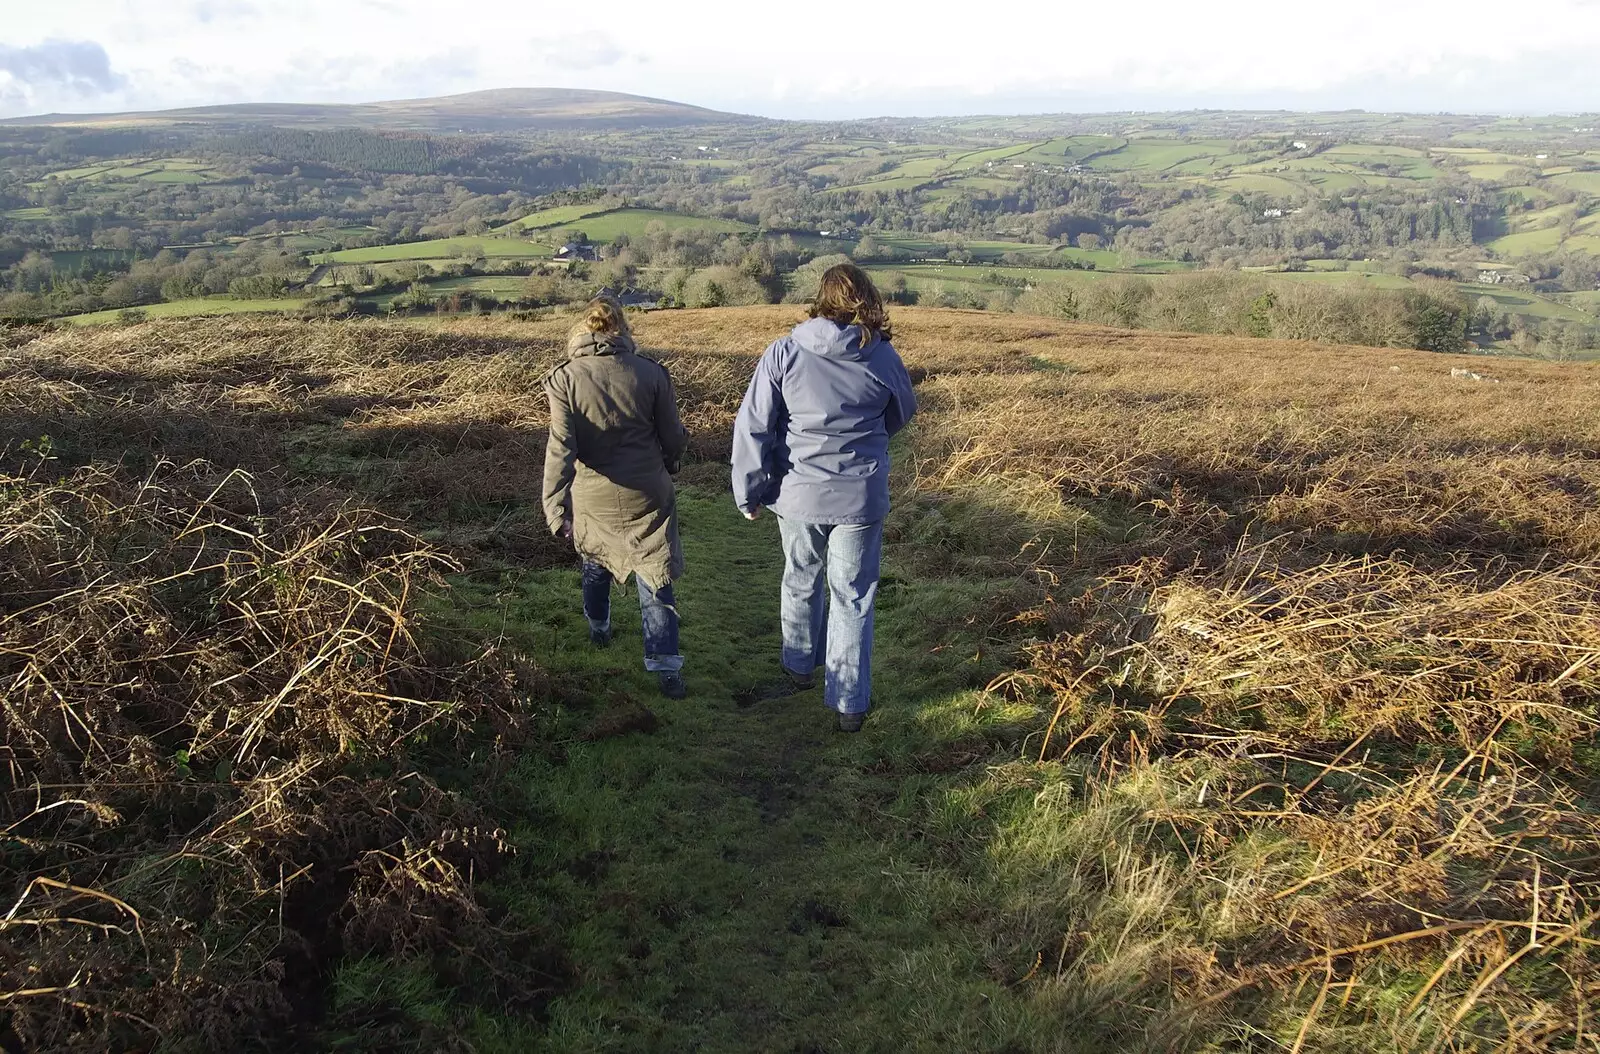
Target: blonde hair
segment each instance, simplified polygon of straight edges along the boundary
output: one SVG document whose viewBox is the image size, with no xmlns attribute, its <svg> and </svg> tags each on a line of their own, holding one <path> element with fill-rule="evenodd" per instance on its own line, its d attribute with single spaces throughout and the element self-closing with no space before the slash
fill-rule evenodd
<svg viewBox="0 0 1600 1054">
<path fill-rule="evenodd" d="M 865 271 L 853 264 L 846 263 L 831 267 L 823 275 L 817 295 L 810 308 L 811 318 L 824 317 L 842 326 L 855 324 L 886 339 L 892 339 L 889 317 L 880 293 Z M 871 342 L 871 337 L 863 337 L 863 346 Z"/>
<path fill-rule="evenodd" d="M 631 338 L 631 332 L 623 308 L 617 300 L 608 296 L 600 296 L 590 301 L 572 335 L 576 337 L 589 333 L 599 334 L 605 336 Z"/>
</svg>

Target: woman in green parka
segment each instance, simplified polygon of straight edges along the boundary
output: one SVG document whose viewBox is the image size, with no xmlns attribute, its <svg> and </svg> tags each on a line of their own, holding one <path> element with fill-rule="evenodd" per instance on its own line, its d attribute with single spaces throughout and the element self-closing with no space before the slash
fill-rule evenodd
<svg viewBox="0 0 1600 1054">
<path fill-rule="evenodd" d="M 641 605 L 646 669 L 657 673 L 662 693 L 673 699 L 686 696 L 679 645 L 679 621 L 672 584 L 684 571 L 672 480 L 688 443 L 667 368 L 638 354 L 621 306 L 608 297 L 593 300 L 569 339 L 567 361 L 550 372 L 543 381 L 551 413 L 545 464 L 543 506 L 552 533 L 571 539 L 582 561 L 583 604 L 594 644 L 605 646 L 611 642 L 610 603 L 612 582 L 635 577 Z"/>
</svg>

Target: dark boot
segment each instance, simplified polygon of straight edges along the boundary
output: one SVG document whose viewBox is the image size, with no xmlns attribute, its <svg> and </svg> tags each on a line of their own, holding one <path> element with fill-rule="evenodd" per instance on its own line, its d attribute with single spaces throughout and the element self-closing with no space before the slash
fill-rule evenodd
<svg viewBox="0 0 1600 1054">
<path fill-rule="evenodd" d="M 801 674 L 791 670 L 786 666 L 780 664 L 789 686 L 796 693 L 810 690 L 815 687 L 816 682 L 814 673 Z"/>
<path fill-rule="evenodd" d="M 659 687 L 662 695 L 669 699 L 680 700 L 687 697 L 688 691 L 686 684 L 680 673 L 676 672 L 661 672 L 658 676 Z"/>
<path fill-rule="evenodd" d="M 837 718 L 837 727 L 840 732 L 849 733 L 858 733 L 862 729 L 866 713 L 845 714 L 840 713 Z"/>
<path fill-rule="evenodd" d="M 605 648 L 609 647 L 613 639 L 612 629 L 608 627 L 604 629 L 590 629 L 590 636 L 591 644 L 599 648 Z"/>
</svg>

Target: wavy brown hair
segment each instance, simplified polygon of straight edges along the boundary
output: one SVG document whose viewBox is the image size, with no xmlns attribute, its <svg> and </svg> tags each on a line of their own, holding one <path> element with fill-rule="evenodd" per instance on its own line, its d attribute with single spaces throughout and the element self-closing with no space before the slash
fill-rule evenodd
<svg viewBox="0 0 1600 1054">
<path fill-rule="evenodd" d="M 618 301 L 608 296 L 601 296 L 590 301 L 572 333 L 572 337 L 579 337 L 586 333 L 592 333 L 606 336 L 631 338 L 631 333 L 624 310 Z"/>
<path fill-rule="evenodd" d="M 881 295 L 868 274 L 855 264 L 847 263 L 832 266 L 823 275 L 818 293 L 810 306 L 810 316 L 826 318 L 840 325 L 858 325 L 887 339 L 892 339 L 890 321 Z"/>
</svg>

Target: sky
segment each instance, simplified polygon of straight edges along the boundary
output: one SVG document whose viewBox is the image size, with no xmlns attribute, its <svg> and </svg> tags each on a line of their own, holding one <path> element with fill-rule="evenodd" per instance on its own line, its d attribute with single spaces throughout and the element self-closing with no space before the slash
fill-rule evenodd
<svg viewBox="0 0 1600 1054">
<path fill-rule="evenodd" d="M 1520 113 L 1600 112 L 1600 0 L 1546 0 L 1535 5 L 1486 0 L 1345 0 L 1333 5 L 1290 4 L 1277 0 L 1144 0 L 1140 4 L 1036 0 L 804 5 L 725 0 L 566 2 L 476 0 L 459 6 L 417 0 L 0 0 L 0 117 L 53 112 L 102 112 L 239 102 L 362 102 L 509 87 L 569 87 L 628 92 L 773 118 L 828 118 L 1211 108 L 1338 109 Z"/>
</svg>

